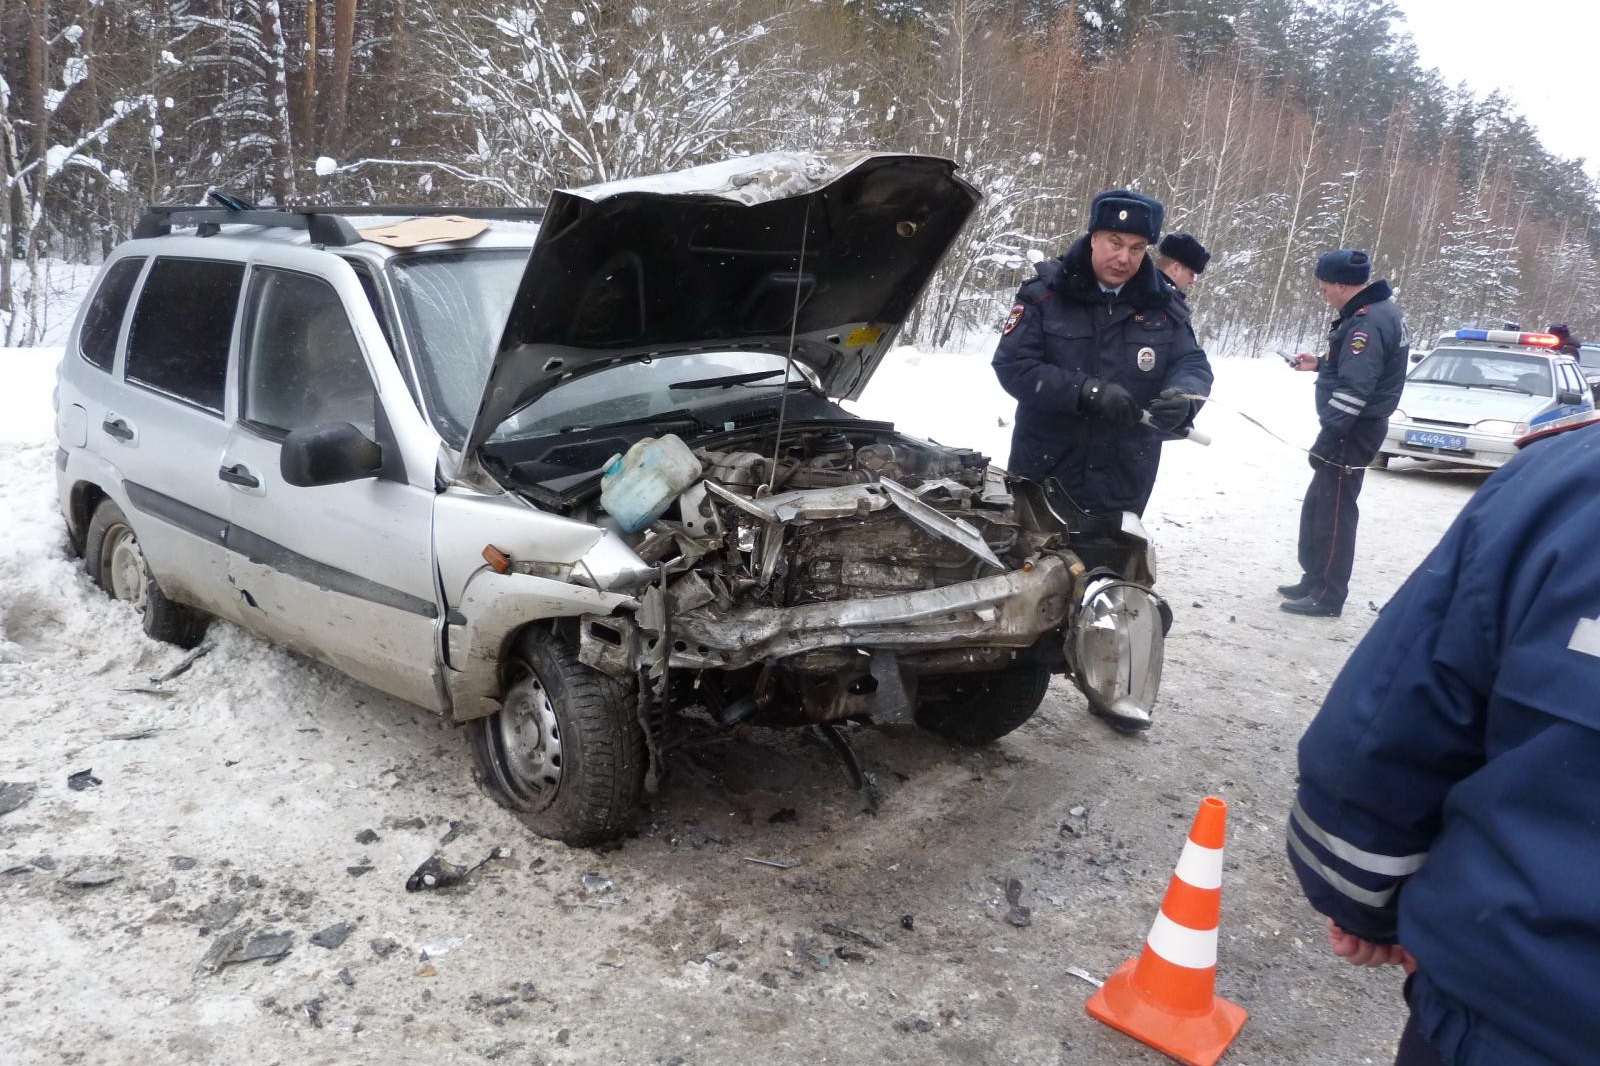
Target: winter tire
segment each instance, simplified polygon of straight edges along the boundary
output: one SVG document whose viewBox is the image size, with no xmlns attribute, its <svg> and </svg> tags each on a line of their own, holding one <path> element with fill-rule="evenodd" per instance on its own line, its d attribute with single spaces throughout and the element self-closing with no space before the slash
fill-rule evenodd
<svg viewBox="0 0 1600 1066">
<path fill-rule="evenodd" d="M 645 763 L 644 737 L 632 713 L 632 701 L 616 682 L 580 663 L 573 652 L 552 633 L 533 632 L 512 652 L 501 711 L 469 723 L 472 750 L 480 783 L 498 803 L 518 813 L 534 832 L 575 845 L 595 844 L 618 835 L 632 815 L 641 792 Z"/>
<path fill-rule="evenodd" d="M 1016 730 L 1034 715 L 1047 690 L 1051 672 L 1043 665 L 1031 662 L 1016 662 L 998 672 L 968 673 L 920 679 L 916 723 L 924 729 L 965 745 L 978 746 L 990 743 Z"/>
<path fill-rule="evenodd" d="M 143 630 L 149 637 L 187 649 L 198 645 L 205 633 L 209 619 L 204 614 L 167 598 L 150 572 L 133 529 L 118 506 L 110 500 L 104 500 L 96 507 L 85 536 L 84 557 L 90 578 L 113 599 L 130 603 L 141 613 Z"/>
</svg>

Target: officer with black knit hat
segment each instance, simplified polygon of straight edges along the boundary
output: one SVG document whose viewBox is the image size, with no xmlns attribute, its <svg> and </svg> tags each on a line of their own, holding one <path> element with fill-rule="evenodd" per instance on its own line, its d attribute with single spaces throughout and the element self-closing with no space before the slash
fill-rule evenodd
<svg viewBox="0 0 1600 1066">
<path fill-rule="evenodd" d="M 1146 250 L 1159 237 L 1165 209 L 1157 199 L 1119 188 L 1097 194 L 1090 205 L 1088 231 L 1061 256 L 1041 262 L 1017 294 L 992 363 L 1002 386 L 1018 401 L 1009 472 L 1037 481 L 1054 478 L 1082 511 L 1111 517 L 1125 511 L 1142 512 L 1154 486 L 1163 441 L 1190 422 L 1197 407 L 1191 397 L 1208 395 L 1213 375 L 1205 354 L 1196 341 L 1183 299 L 1156 269 Z M 1156 428 L 1140 423 L 1147 409 Z"/>
<path fill-rule="evenodd" d="M 1358 514 L 1357 501 L 1367 465 L 1374 459 L 1386 435 L 1388 417 L 1396 410 L 1405 379 L 1408 351 L 1403 315 L 1386 280 L 1370 281 L 1371 263 L 1366 251 L 1347 249 L 1327 252 L 1319 258 L 1315 273 L 1324 300 L 1338 313 L 1329 332 L 1326 356 L 1298 353 L 1293 364 L 1297 370 L 1316 371 L 1315 400 L 1321 430 L 1309 453 L 1314 476 L 1302 504 L 1298 551 L 1301 580 L 1278 588 L 1284 611 L 1300 615 L 1339 616 L 1346 598 L 1353 565 Z"/>
<path fill-rule="evenodd" d="M 1196 237 L 1186 233 L 1168 233 L 1159 242 L 1154 257 L 1156 266 L 1179 291 L 1185 295 L 1209 262 L 1211 255 Z"/>
</svg>

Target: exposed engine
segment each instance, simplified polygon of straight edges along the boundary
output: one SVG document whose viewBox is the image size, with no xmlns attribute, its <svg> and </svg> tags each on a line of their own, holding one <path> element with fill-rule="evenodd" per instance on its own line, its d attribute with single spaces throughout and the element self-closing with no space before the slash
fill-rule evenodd
<svg viewBox="0 0 1600 1066">
<path fill-rule="evenodd" d="M 659 698 L 668 699 L 660 676 L 681 669 L 716 673 L 713 690 L 732 683 L 719 714 L 816 721 L 869 713 L 877 720 L 909 718 L 918 677 L 999 669 L 1067 620 L 1081 563 L 1063 548 L 1060 527 L 1030 528 L 1021 523 L 1004 481 L 976 451 L 943 447 L 875 430 L 809 430 L 787 434 L 779 461 L 757 450 L 695 450 L 703 475 L 632 546 L 654 575 L 630 621 L 619 616 L 591 624 L 581 650 L 586 661 L 621 677 L 643 663 Z M 1059 658 L 1060 635 L 1046 642 Z"/>
</svg>

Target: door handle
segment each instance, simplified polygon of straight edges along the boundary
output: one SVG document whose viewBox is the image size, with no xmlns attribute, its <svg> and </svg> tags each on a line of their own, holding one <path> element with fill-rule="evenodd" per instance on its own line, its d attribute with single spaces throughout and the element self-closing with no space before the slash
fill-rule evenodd
<svg viewBox="0 0 1600 1066">
<path fill-rule="evenodd" d="M 125 442 L 131 441 L 134 436 L 134 430 L 121 417 L 116 418 L 109 418 L 103 421 L 102 428 L 106 434 L 120 441 Z"/>
<path fill-rule="evenodd" d="M 225 482 L 234 485 L 247 488 L 260 488 L 260 481 L 242 464 L 235 464 L 231 466 L 222 466 L 219 470 L 219 478 Z"/>
</svg>

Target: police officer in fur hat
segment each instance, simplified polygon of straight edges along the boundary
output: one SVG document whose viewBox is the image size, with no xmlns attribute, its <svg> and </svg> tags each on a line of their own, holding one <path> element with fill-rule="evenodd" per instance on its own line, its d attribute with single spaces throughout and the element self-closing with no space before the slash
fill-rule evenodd
<svg viewBox="0 0 1600 1066">
<path fill-rule="evenodd" d="M 1197 238 L 1187 233 L 1170 233 L 1161 238 L 1154 255 L 1156 266 L 1177 289 L 1186 296 L 1189 289 L 1204 271 L 1211 258 L 1210 254 Z"/>
<path fill-rule="evenodd" d="M 1396 410 L 1405 378 L 1408 352 L 1403 315 L 1386 280 L 1370 281 L 1371 263 L 1366 251 L 1346 249 L 1327 252 L 1319 258 L 1315 273 L 1324 301 L 1338 313 L 1329 332 L 1326 355 L 1298 354 L 1293 362 L 1294 369 L 1317 372 L 1314 401 L 1322 428 L 1309 453 L 1314 475 L 1303 501 L 1298 548 L 1301 579 L 1278 587 L 1284 611 L 1300 615 L 1339 616 L 1346 598 L 1353 565 L 1358 514 L 1357 501 L 1365 471 L 1385 439 L 1388 417 Z"/>
<path fill-rule="evenodd" d="M 1213 376 L 1206 355 L 1195 339 L 1184 300 L 1156 269 L 1146 250 L 1159 236 L 1165 208 L 1157 199 L 1119 188 L 1099 193 L 1090 204 L 1088 232 L 1060 256 L 1036 264 L 1037 275 L 1019 289 L 992 363 L 1002 386 L 1018 401 L 1009 465 L 1009 472 L 1038 481 L 1054 477 L 1079 508 L 1092 514 L 1142 513 L 1154 485 L 1163 440 L 1191 422 L 1197 406 L 1192 397 L 1208 395 Z M 1155 427 L 1140 423 L 1146 409 Z"/>
</svg>

